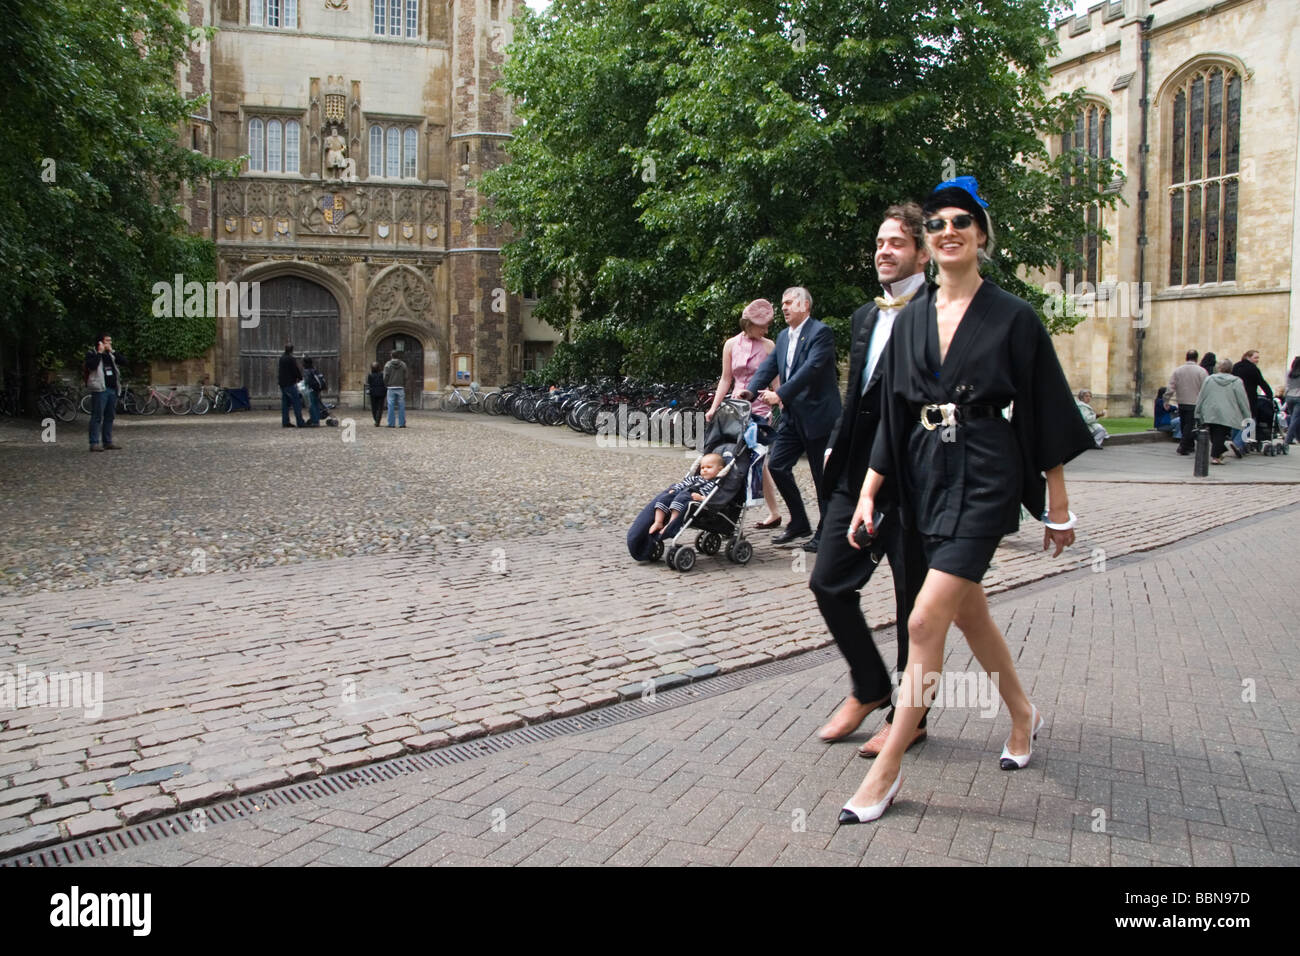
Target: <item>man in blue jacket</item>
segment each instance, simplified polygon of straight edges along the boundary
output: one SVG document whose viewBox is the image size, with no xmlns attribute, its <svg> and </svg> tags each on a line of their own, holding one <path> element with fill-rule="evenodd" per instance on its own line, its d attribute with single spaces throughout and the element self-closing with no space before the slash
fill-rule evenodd
<svg viewBox="0 0 1300 956">
<path fill-rule="evenodd" d="M 804 287 L 791 287 L 783 293 L 782 308 L 787 326 L 777 337 L 776 347 L 756 372 L 742 398 L 750 398 L 756 393 L 771 405 L 780 405 L 783 410 L 769 457 L 769 470 L 789 512 L 790 522 L 785 531 L 773 538 L 773 544 L 782 545 L 814 533 L 792 472 L 800 454 L 806 454 L 818 498 L 819 518 L 825 515 L 828 493 L 823 481 L 823 467 L 827 440 L 842 412 L 832 329 L 811 317 L 812 297 Z M 805 551 L 816 552 L 820 539 L 817 535 L 803 545 Z M 781 383 L 775 391 L 766 387 L 778 376 Z"/>
</svg>

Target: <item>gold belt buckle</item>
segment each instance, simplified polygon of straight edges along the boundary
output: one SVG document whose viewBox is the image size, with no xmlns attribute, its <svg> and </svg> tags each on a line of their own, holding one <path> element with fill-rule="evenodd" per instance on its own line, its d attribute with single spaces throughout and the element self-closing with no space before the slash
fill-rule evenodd
<svg viewBox="0 0 1300 956">
<path fill-rule="evenodd" d="M 926 430 L 933 430 L 941 426 L 950 427 L 956 425 L 955 412 L 956 405 L 952 403 L 944 404 L 931 404 L 923 407 L 920 418 L 920 422 Z M 942 413 L 942 421 L 937 424 L 930 421 L 927 414 L 932 410 Z"/>
</svg>

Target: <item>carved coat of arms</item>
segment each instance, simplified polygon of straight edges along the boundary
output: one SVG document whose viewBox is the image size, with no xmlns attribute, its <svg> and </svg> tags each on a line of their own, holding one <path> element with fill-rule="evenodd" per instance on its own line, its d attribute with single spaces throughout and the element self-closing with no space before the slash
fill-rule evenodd
<svg viewBox="0 0 1300 956">
<path fill-rule="evenodd" d="M 345 214 L 344 198 L 342 194 L 336 193 L 325 193 L 320 200 L 320 207 L 323 219 L 326 224 L 333 226 L 341 222 Z"/>
</svg>

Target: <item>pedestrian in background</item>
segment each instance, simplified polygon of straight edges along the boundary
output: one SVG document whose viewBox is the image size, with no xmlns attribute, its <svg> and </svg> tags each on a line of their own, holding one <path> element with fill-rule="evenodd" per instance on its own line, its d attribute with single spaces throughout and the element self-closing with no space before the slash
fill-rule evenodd
<svg viewBox="0 0 1300 956">
<path fill-rule="evenodd" d="M 307 427 L 302 414 L 302 397 L 297 385 L 303 378 L 302 372 L 293 353 L 293 344 L 286 343 L 284 353 L 280 356 L 278 366 L 278 384 L 281 390 L 282 404 L 282 427 L 287 428 L 294 427 L 289 420 L 289 411 L 292 406 L 297 427 Z"/>
<path fill-rule="evenodd" d="M 1092 395 L 1091 391 L 1087 389 L 1082 389 L 1077 393 L 1076 405 L 1098 448 L 1102 448 L 1105 438 L 1109 437 L 1108 433 L 1098 421 L 1099 417 L 1105 414 L 1096 412 L 1091 405 Z"/>
<path fill-rule="evenodd" d="M 101 333 L 96 341 L 94 349 L 87 352 L 84 363 L 84 380 L 92 395 L 91 415 L 89 426 L 89 451 L 94 452 L 105 450 L 117 450 L 123 447 L 112 442 L 112 431 L 120 385 L 119 358 L 112 349 L 112 336 Z"/>
<path fill-rule="evenodd" d="M 774 316 L 774 308 L 767 299 L 755 299 L 744 308 L 740 321 L 741 332 L 724 343 L 722 358 L 722 372 L 713 401 L 705 416 L 706 421 L 711 422 L 717 410 L 730 392 L 737 396 L 746 389 L 755 372 L 775 348 L 775 343 L 766 335 Z M 761 483 L 761 491 L 768 513 L 765 519 L 756 523 L 755 528 L 768 529 L 779 527 L 782 519 L 776 505 L 776 487 L 765 461 L 761 476 L 754 475 L 751 480 Z M 751 404 L 751 419 L 759 425 L 758 440 L 764 444 L 772 444 L 771 407 L 757 397 Z"/>
<path fill-rule="evenodd" d="M 309 399 L 310 414 L 308 423 L 309 427 L 319 427 L 321 419 L 325 416 L 321 395 L 326 386 L 325 377 L 314 367 L 314 360 L 308 356 L 303 358 L 304 374 L 304 382 L 307 388 Z"/>
<path fill-rule="evenodd" d="M 1221 465 L 1229 434 L 1244 420 L 1251 417 L 1245 389 L 1240 378 L 1233 373 L 1233 363 L 1228 359 L 1223 359 L 1217 373 L 1208 377 L 1202 387 L 1195 408 L 1195 418 L 1209 427 L 1211 442 L 1211 463 Z"/>
<path fill-rule="evenodd" d="M 387 391 L 387 426 L 393 428 L 396 415 L 397 427 L 405 428 L 405 387 L 408 367 L 394 354 L 383 368 L 383 378 Z"/>
<path fill-rule="evenodd" d="M 1197 364 L 1198 353 L 1194 348 L 1186 352 L 1185 363 L 1176 368 L 1172 374 L 1165 396 L 1166 405 L 1172 410 L 1176 408 L 1180 418 L 1181 436 L 1177 451 L 1181 455 L 1187 455 L 1193 451 L 1194 435 L 1194 418 L 1197 401 L 1203 384 L 1208 376 L 1208 371 Z"/>
<path fill-rule="evenodd" d="M 1244 353 L 1241 360 L 1232 366 L 1232 373 L 1242 380 L 1248 400 L 1249 413 L 1245 418 L 1253 420 L 1262 415 L 1271 415 L 1273 392 L 1259 370 L 1260 351 L 1252 349 Z M 1245 425 L 1245 420 L 1233 430 L 1232 445 L 1234 453 L 1240 459 L 1246 450 L 1242 435 Z M 1268 406 L 1267 410 L 1261 407 L 1261 397 Z"/>
<path fill-rule="evenodd" d="M 842 412 L 833 331 L 821 321 L 811 318 L 812 298 L 806 287 L 790 287 L 783 292 L 782 309 L 788 326 L 778 334 L 775 346 L 737 397 L 747 400 L 760 399 L 769 406 L 781 406 L 782 412 L 770 454 L 769 469 L 791 520 L 786 530 L 771 540 L 780 547 L 812 534 L 802 549 L 815 554 L 820 541 L 819 534 L 829 495 L 822 477 L 827 441 Z M 807 457 L 819 506 L 819 522 L 815 529 L 810 522 L 792 471 L 802 454 Z M 776 389 L 769 388 L 778 378 L 781 383 Z"/>
<path fill-rule="evenodd" d="M 1300 424 L 1300 378 L 1300 356 L 1295 356 L 1288 372 L 1285 386 L 1284 397 L 1285 412 L 1288 424 L 1285 441 L 1286 445 L 1295 444 Z"/>
<path fill-rule="evenodd" d="M 366 382 L 371 405 L 371 409 L 375 427 L 379 427 L 384 410 L 387 390 L 380 364 L 376 361 L 372 366 Z"/>
</svg>

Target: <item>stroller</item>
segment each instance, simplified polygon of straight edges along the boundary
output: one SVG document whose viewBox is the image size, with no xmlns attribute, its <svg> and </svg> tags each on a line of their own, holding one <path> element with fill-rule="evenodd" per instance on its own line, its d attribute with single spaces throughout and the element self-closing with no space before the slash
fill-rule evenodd
<svg viewBox="0 0 1300 956">
<path fill-rule="evenodd" d="M 1272 456 L 1289 453 L 1284 439 L 1285 434 L 1277 401 L 1256 396 L 1255 405 L 1255 427 L 1254 438 L 1247 446 L 1253 451 L 1258 451 L 1267 456 Z"/>
<path fill-rule="evenodd" d="M 735 564 L 746 565 L 752 558 L 753 546 L 744 536 L 742 527 L 750 470 L 755 467 L 761 468 L 768 449 L 754 441 L 755 428 L 750 419 L 750 403 L 729 398 L 719 406 L 699 448 L 700 454 L 687 474 L 698 474 L 700 458 L 705 454 L 721 454 L 726 464 L 717 479 L 717 486 L 701 501 L 691 501 L 683 514 L 679 529 L 670 541 L 656 540 L 650 560 L 664 558 L 669 567 L 681 572 L 691 571 L 696 562 L 696 551 L 708 555 L 718 554 L 726 540 L 726 556 Z M 695 533 L 694 548 L 686 543 L 686 536 Z"/>
</svg>

